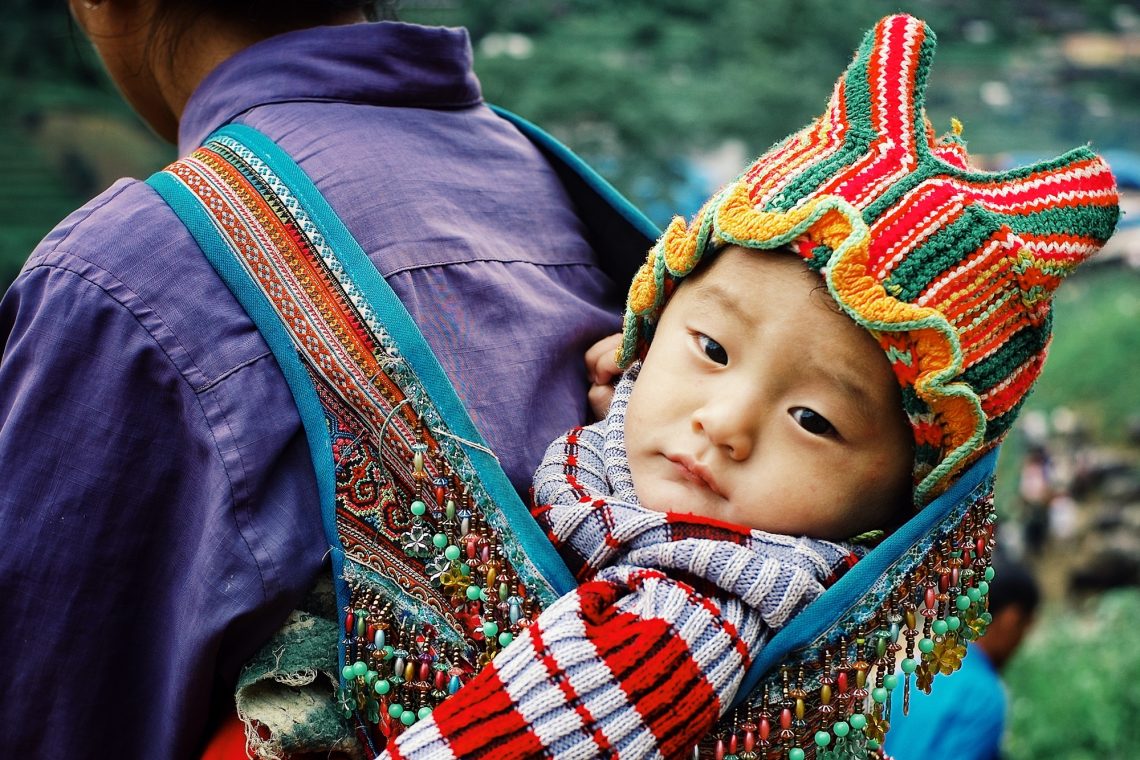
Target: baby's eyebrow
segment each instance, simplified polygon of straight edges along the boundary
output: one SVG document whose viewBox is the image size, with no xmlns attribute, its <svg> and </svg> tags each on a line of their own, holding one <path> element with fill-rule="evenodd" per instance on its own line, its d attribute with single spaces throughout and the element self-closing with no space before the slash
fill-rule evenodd
<svg viewBox="0 0 1140 760">
<path fill-rule="evenodd" d="M 756 324 L 756 315 L 745 308 L 740 304 L 738 299 L 731 294 L 718 283 L 702 281 L 692 283 L 694 294 L 699 300 L 704 301 L 706 306 L 718 308 L 731 313 L 731 318 L 750 325 Z"/>
<path fill-rule="evenodd" d="M 850 397 L 860 415 L 870 420 L 875 419 L 877 415 L 874 406 L 872 396 L 866 386 L 856 378 L 836 367 L 826 364 L 816 364 L 813 369 L 841 391 L 846 397 Z"/>
</svg>

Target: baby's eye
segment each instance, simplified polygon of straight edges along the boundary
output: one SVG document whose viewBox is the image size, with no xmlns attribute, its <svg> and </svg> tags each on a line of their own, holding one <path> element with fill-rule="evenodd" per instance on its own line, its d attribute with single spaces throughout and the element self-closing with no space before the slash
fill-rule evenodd
<svg viewBox="0 0 1140 760">
<path fill-rule="evenodd" d="M 701 349 L 709 359 L 718 364 L 725 365 L 729 362 L 726 350 L 717 342 L 713 339 L 703 334 L 698 334 L 698 342 Z"/>
<path fill-rule="evenodd" d="M 815 435 L 825 435 L 836 431 L 833 425 L 823 416 L 809 408 L 798 407 L 790 410 L 790 413 L 793 418 L 804 430 Z"/>
</svg>

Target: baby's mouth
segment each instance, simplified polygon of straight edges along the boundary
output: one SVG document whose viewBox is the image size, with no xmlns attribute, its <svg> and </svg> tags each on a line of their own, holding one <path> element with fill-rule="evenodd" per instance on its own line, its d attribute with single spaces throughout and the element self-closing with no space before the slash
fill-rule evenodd
<svg viewBox="0 0 1140 760">
<path fill-rule="evenodd" d="M 724 495 L 720 489 L 712 472 L 707 466 L 687 455 L 676 454 L 674 455 L 665 455 L 666 459 L 673 464 L 682 478 L 700 485 L 724 499 Z"/>
</svg>

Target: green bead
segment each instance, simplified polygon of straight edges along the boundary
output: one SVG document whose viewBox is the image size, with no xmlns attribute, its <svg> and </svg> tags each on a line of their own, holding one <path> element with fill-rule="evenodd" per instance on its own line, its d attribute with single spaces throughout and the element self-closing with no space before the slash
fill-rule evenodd
<svg viewBox="0 0 1140 760">
<path fill-rule="evenodd" d="M 370 685 L 374 683 L 379 676 L 379 674 L 374 669 L 369 669 L 365 677 L 366 683 Z"/>
<path fill-rule="evenodd" d="M 957 616 L 949 616 L 946 622 L 948 627 L 950 631 L 956 631 L 960 628 L 961 624 L 961 619 Z"/>
<path fill-rule="evenodd" d="M 982 592 L 977 587 L 972 587 L 967 590 L 966 594 L 968 598 L 971 602 L 978 602 L 982 596 Z"/>
<path fill-rule="evenodd" d="M 355 677 L 355 673 L 352 665 L 345 665 L 342 671 L 342 676 L 345 681 L 352 681 Z"/>
<path fill-rule="evenodd" d="M 984 624 L 988 626 L 992 621 L 992 614 L 988 611 L 981 614 L 979 618 Z"/>
<path fill-rule="evenodd" d="M 416 714 L 411 710 L 407 710 L 402 712 L 399 718 L 402 724 L 406 726 L 412 726 L 416 721 Z"/>
<path fill-rule="evenodd" d="M 805 753 L 803 749 L 795 747 L 788 750 L 788 760 L 804 760 L 805 756 Z"/>
<path fill-rule="evenodd" d="M 918 649 L 925 654 L 931 653 L 934 649 L 935 643 L 932 639 L 924 638 L 918 642 Z"/>
<path fill-rule="evenodd" d="M 445 548 L 448 544 L 448 537 L 442 533 L 438 533 L 433 536 L 433 545 L 437 548 L 441 549 Z"/>
<path fill-rule="evenodd" d="M 888 691 L 892 691 L 897 688 L 899 680 L 897 674 L 891 674 L 884 676 L 884 686 Z"/>
<path fill-rule="evenodd" d="M 481 591 L 479 587 L 472 585 L 467 587 L 466 592 L 466 596 L 468 600 L 473 601 L 477 601 L 480 597 L 480 593 Z"/>
<path fill-rule="evenodd" d="M 986 581 L 980 581 L 978 584 L 978 590 L 980 594 L 984 596 L 989 594 L 989 583 Z"/>
<path fill-rule="evenodd" d="M 913 674 L 917 669 L 917 661 L 913 658 L 905 658 L 900 665 L 905 674 Z"/>
<path fill-rule="evenodd" d="M 415 500 L 410 505 L 410 510 L 413 515 L 418 516 L 423 516 L 427 510 L 426 504 L 420 500 Z"/>
<path fill-rule="evenodd" d="M 358 660 L 352 664 L 353 675 L 358 677 L 363 676 L 368 672 L 368 668 L 367 664 L 362 661 Z"/>
<path fill-rule="evenodd" d="M 984 577 L 986 581 L 992 582 L 995 575 L 994 567 L 987 567 L 984 573 Z"/>
<path fill-rule="evenodd" d="M 448 499 L 446 503 L 446 518 L 450 520 L 455 518 L 456 514 L 456 505 L 454 499 Z"/>
<path fill-rule="evenodd" d="M 932 625 L 932 630 L 934 634 L 941 636 L 947 632 L 948 628 L 948 623 L 943 620 L 935 620 Z"/>
<path fill-rule="evenodd" d="M 444 554 L 447 559 L 453 561 L 457 560 L 460 556 L 461 552 L 459 547 L 455 545 L 450 545 L 446 547 Z"/>
<path fill-rule="evenodd" d="M 390 717 L 396 718 L 400 718 L 404 711 L 403 705 L 399 703 L 392 703 L 388 709 L 388 713 Z"/>
<path fill-rule="evenodd" d="M 432 711 L 432 707 L 424 706 L 417 711 L 417 719 L 424 719 L 431 715 Z"/>
<path fill-rule="evenodd" d="M 882 687 L 877 687 L 872 690 L 872 698 L 875 702 L 880 704 L 885 703 L 888 695 L 887 689 Z"/>
<path fill-rule="evenodd" d="M 498 626 L 495 622 L 491 621 L 483 623 L 482 629 L 484 634 L 487 638 L 496 637 L 499 631 Z"/>
<path fill-rule="evenodd" d="M 460 569 L 461 575 L 465 577 L 470 576 L 471 572 L 471 567 L 465 563 L 460 563 Z"/>
<path fill-rule="evenodd" d="M 383 646 L 383 658 L 386 660 L 390 660 L 394 655 L 394 646 L 390 645 Z"/>
<path fill-rule="evenodd" d="M 869 738 L 866 745 L 868 749 L 874 751 L 879 749 L 880 745 L 881 744 L 877 741 Z"/>
<path fill-rule="evenodd" d="M 485 602 L 490 600 L 488 596 L 485 589 L 480 588 L 480 592 L 479 599 Z"/>
<path fill-rule="evenodd" d="M 374 689 L 378 695 L 386 695 L 391 689 L 391 683 L 386 679 L 381 679 L 376 682 Z"/>
<path fill-rule="evenodd" d="M 498 590 L 498 594 L 500 601 L 506 601 L 509 595 L 509 589 L 506 583 L 504 582 L 499 584 Z"/>
<path fill-rule="evenodd" d="M 970 599 L 967 595 L 959 594 L 956 600 L 956 606 L 958 610 L 963 611 L 967 610 L 971 603 Z"/>
<path fill-rule="evenodd" d="M 513 640 L 513 634 L 508 631 L 505 631 L 499 634 L 498 639 L 499 644 L 504 647 L 508 646 Z"/>
<path fill-rule="evenodd" d="M 864 729 L 867 723 L 867 719 L 865 715 L 861 713 L 855 713 L 849 718 L 849 722 L 852 728 L 860 731 Z"/>
<path fill-rule="evenodd" d="M 816 745 L 822 748 L 828 746 L 831 740 L 831 737 L 829 732 L 821 730 L 816 732 L 814 739 Z"/>
<path fill-rule="evenodd" d="M 836 736 L 840 737 L 844 737 L 848 735 L 852 727 L 846 721 L 839 721 L 833 725 L 832 729 Z"/>
</svg>

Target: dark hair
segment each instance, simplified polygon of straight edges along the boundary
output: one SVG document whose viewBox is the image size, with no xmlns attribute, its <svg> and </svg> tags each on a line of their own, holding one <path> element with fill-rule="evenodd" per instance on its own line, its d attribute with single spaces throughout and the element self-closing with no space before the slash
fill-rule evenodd
<svg viewBox="0 0 1140 760">
<path fill-rule="evenodd" d="M 214 15 L 232 18 L 239 22 L 272 35 L 329 23 L 340 13 L 355 10 L 362 10 L 367 20 L 395 19 L 396 0 L 160 0 L 150 21 L 150 44 L 164 46 L 167 51 L 167 63 L 173 67 L 176 63 L 177 49 L 182 37 L 182 31 L 204 15 Z"/>
<path fill-rule="evenodd" d="M 989 598 L 989 612 L 995 615 L 1006 607 L 1019 606 L 1027 613 L 1034 613 L 1040 601 L 1040 591 L 1037 581 L 1029 569 L 1024 565 L 1003 554 L 995 554 L 993 561 L 994 577 L 990 583 Z"/>
</svg>

